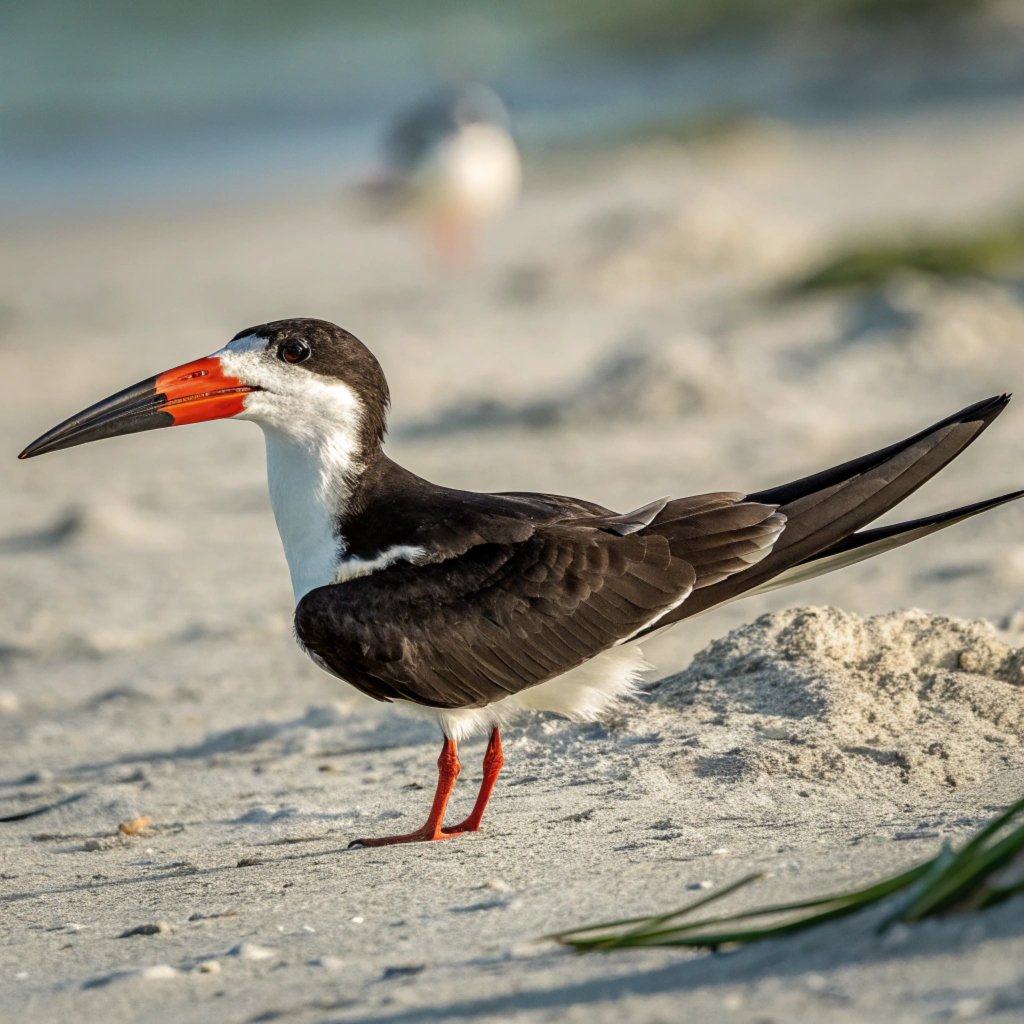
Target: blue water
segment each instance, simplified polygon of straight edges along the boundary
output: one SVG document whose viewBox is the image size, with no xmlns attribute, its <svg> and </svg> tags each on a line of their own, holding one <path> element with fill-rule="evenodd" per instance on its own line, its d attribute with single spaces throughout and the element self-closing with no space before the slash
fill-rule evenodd
<svg viewBox="0 0 1024 1024">
<path fill-rule="evenodd" d="M 6 0 L 0 7 L 0 210 L 55 213 L 87 206 L 192 198 L 229 199 L 278 187 L 336 182 L 371 162 L 388 117 L 446 80 L 483 79 L 495 85 L 508 102 L 524 146 L 539 149 L 617 134 L 627 125 L 730 109 L 797 119 L 842 117 L 864 109 L 891 113 L 898 105 L 1024 92 L 1024 59 L 980 61 L 972 51 L 891 53 L 876 67 L 878 47 L 855 40 L 735 39 L 670 51 L 580 42 L 564 16 L 555 22 L 536 17 L 539 6 L 492 2 L 307 0 L 161 4 L 153 0 Z M 587 4 L 575 7 L 586 18 Z"/>
</svg>

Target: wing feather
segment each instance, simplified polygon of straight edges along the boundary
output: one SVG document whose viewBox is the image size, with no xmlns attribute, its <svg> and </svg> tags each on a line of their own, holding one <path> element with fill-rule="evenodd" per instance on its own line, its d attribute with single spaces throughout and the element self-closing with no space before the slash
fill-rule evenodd
<svg viewBox="0 0 1024 1024">
<path fill-rule="evenodd" d="M 302 644 L 332 671 L 381 701 L 400 699 L 441 708 L 481 706 L 558 676 L 636 633 L 685 600 L 695 587 L 747 566 L 779 532 L 782 520 L 770 505 L 739 502 L 739 494 L 721 493 L 673 501 L 659 501 L 621 517 L 547 497 L 553 518 L 548 521 L 520 517 L 509 523 L 494 513 L 494 496 L 488 496 L 487 516 L 469 517 L 464 506 L 433 535 L 439 543 L 420 563 L 395 562 L 378 572 L 313 590 L 302 599 L 296 611 L 296 632 Z M 514 496 L 517 513 L 529 496 Z"/>
</svg>

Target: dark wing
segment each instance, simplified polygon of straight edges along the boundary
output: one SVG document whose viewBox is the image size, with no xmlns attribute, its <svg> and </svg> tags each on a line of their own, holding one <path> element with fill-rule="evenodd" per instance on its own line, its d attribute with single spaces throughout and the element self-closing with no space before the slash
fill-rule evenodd
<svg viewBox="0 0 1024 1024">
<path fill-rule="evenodd" d="M 497 492 L 496 497 L 509 499 L 516 502 L 522 502 L 539 510 L 544 510 L 554 518 L 559 519 L 604 515 L 614 515 L 611 511 L 598 504 L 581 499 L 562 495 L 533 492 Z"/>
<path fill-rule="evenodd" d="M 508 114 L 500 98 L 486 86 L 473 84 L 467 86 L 443 89 L 403 114 L 396 120 L 384 141 L 385 156 L 394 167 L 403 172 L 411 171 L 428 158 L 441 141 L 470 124 L 487 124 L 509 129 Z"/>
<path fill-rule="evenodd" d="M 431 99 L 400 116 L 386 136 L 383 147 L 386 158 L 391 165 L 404 173 L 412 170 L 423 161 L 440 139 L 455 132 L 456 124 L 450 99 L 446 96 L 439 96 Z"/>
<path fill-rule="evenodd" d="M 611 514 L 551 522 L 490 518 L 473 526 L 473 544 L 447 537 L 445 547 L 456 554 L 417 564 L 397 563 L 373 574 L 310 591 L 296 608 L 296 633 L 304 647 L 330 670 L 378 700 L 404 700 L 440 708 L 480 707 L 562 674 L 637 633 L 685 600 L 694 588 L 745 569 L 767 553 L 785 522 L 770 505 L 737 501 L 737 494 L 690 506 L 682 501 L 673 518 L 671 502 L 660 505 L 652 525 L 622 533 L 622 522 L 632 525 L 650 514 L 650 508 L 622 517 Z"/>
</svg>

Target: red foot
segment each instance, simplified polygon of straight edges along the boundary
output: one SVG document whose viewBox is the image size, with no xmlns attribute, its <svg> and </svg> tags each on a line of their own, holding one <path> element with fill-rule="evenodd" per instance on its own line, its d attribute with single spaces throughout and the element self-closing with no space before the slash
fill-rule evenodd
<svg viewBox="0 0 1024 1024">
<path fill-rule="evenodd" d="M 437 763 L 438 769 L 438 781 L 431 809 L 427 821 L 423 827 L 411 833 L 400 835 L 356 840 L 349 844 L 349 848 L 361 846 L 380 846 L 414 842 L 439 840 L 449 838 L 441 829 L 448 801 L 461 768 L 454 740 L 445 738 Z"/>
<path fill-rule="evenodd" d="M 455 833 L 449 829 L 439 830 L 431 830 L 425 826 L 415 831 L 405 834 L 373 838 L 363 838 L 355 840 L 349 843 L 349 848 L 364 847 L 373 847 L 427 841 L 436 841 L 451 838 Z"/>
<path fill-rule="evenodd" d="M 496 727 L 492 732 L 483 762 L 483 780 L 471 814 L 459 824 L 446 828 L 442 827 L 448 801 L 461 767 L 454 742 L 450 739 L 445 740 L 438 761 L 438 782 L 428 820 L 423 827 L 411 833 L 377 838 L 356 839 L 348 847 L 374 847 L 426 841 L 437 841 L 480 829 L 484 811 L 503 764 L 503 755 L 499 733 Z"/>
<path fill-rule="evenodd" d="M 473 824 L 468 817 L 462 822 L 456 825 L 451 826 L 447 826 L 442 830 L 443 834 L 440 838 L 445 838 L 454 837 L 470 831 L 478 831 L 483 826 L 480 824 Z"/>
</svg>

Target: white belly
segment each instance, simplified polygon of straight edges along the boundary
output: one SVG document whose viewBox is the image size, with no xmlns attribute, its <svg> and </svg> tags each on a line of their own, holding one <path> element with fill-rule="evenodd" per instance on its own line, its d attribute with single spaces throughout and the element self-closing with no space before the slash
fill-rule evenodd
<svg viewBox="0 0 1024 1024">
<path fill-rule="evenodd" d="M 609 649 L 582 665 L 562 675 L 481 708 L 448 710 L 424 707 L 406 702 L 399 702 L 416 713 L 437 720 L 445 735 L 458 741 L 471 735 L 488 732 L 495 727 L 503 727 L 525 711 L 551 712 L 576 721 L 595 721 L 621 701 L 635 694 L 642 673 L 649 667 L 638 646 L 622 646 Z"/>
</svg>

